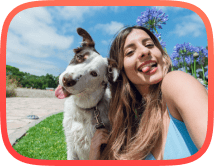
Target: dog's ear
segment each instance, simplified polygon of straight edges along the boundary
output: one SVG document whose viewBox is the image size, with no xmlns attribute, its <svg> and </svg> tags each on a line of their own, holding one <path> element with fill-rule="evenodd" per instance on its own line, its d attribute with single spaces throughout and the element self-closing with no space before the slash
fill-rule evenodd
<svg viewBox="0 0 214 166">
<path fill-rule="evenodd" d="M 81 28 L 77 28 L 77 32 L 81 37 L 82 35 L 83 39 L 82 46 L 94 47 L 95 45 L 95 44 L 92 38 L 87 31 Z"/>
<path fill-rule="evenodd" d="M 107 77 L 109 82 L 112 83 L 116 82 L 119 76 L 119 72 L 117 62 L 115 60 L 111 59 L 107 59 L 108 61 L 108 66 Z"/>
</svg>

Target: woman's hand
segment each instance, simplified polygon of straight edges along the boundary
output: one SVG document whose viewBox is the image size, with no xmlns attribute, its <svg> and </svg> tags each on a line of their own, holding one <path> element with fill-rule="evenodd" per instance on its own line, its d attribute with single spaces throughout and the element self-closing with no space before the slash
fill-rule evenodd
<svg viewBox="0 0 214 166">
<path fill-rule="evenodd" d="M 107 129 L 101 128 L 103 129 L 97 129 L 91 141 L 90 152 L 89 156 L 89 160 L 98 160 L 100 157 L 100 148 L 102 144 L 107 144 L 108 137 L 108 133 L 109 134 Z"/>
</svg>

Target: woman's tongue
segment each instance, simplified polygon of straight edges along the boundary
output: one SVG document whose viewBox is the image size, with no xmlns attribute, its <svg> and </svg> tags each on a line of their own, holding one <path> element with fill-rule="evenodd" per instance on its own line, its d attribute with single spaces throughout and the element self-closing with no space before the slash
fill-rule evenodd
<svg viewBox="0 0 214 166">
<path fill-rule="evenodd" d="M 142 72 L 144 73 L 148 72 L 151 68 L 151 66 L 147 66 L 147 67 L 142 68 Z"/>
</svg>

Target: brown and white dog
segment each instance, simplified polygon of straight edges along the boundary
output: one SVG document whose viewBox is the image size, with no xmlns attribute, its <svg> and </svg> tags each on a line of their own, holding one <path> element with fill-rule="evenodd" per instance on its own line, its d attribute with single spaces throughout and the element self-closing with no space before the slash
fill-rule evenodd
<svg viewBox="0 0 214 166">
<path fill-rule="evenodd" d="M 75 49 L 74 50 L 75 55 L 66 69 L 59 77 L 59 85 L 55 91 L 55 96 L 61 99 L 66 97 L 64 105 L 64 114 L 63 125 L 65 133 L 67 145 L 67 160 L 85 160 L 89 159 L 89 156 L 91 140 L 95 132 L 95 128 L 96 122 L 94 112 L 94 108 L 98 109 L 100 114 L 99 116 L 104 124 L 106 129 L 110 130 L 110 126 L 108 118 L 108 112 L 110 96 L 110 92 L 107 86 L 108 82 L 115 82 L 119 74 L 117 67 L 115 62 L 109 59 L 102 57 L 95 49 L 95 44 L 88 32 L 81 28 L 78 28 L 77 31 L 78 34 L 84 38 L 80 47 Z"/>
</svg>

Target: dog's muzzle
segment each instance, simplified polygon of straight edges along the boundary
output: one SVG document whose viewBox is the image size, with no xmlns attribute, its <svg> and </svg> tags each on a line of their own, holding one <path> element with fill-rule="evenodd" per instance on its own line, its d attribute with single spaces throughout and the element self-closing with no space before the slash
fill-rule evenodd
<svg viewBox="0 0 214 166">
<path fill-rule="evenodd" d="M 72 75 L 67 73 L 63 76 L 62 80 L 63 84 L 63 85 L 67 87 L 71 87 L 74 86 L 82 75 L 79 76 L 78 79 L 73 79 Z"/>
</svg>

